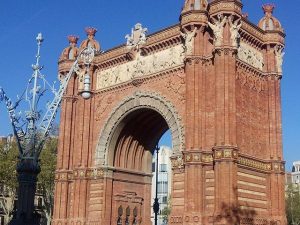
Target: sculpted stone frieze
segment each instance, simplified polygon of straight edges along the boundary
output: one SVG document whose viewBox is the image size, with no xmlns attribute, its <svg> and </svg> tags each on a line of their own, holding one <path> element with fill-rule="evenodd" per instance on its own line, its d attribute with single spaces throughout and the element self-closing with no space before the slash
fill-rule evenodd
<svg viewBox="0 0 300 225">
<path fill-rule="evenodd" d="M 247 44 L 243 42 L 241 42 L 239 47 L 238 50 L 238 58 L 242 61 L 254 67 L 255 68 L 262 70 L 263 68 L 264 63 L 263 54 L 254 48 Z"/>
<path fill-rule="evenodd" d="M 97 90 L 120 84 L 143 76 L 153 74 L 173 68 L 184 64 L 184 45 L 177 45 L 177 46 L 158 52 L 152 55 L 146 56 L 137 55 L 136 59 L 127 63 L 111 68 L 97 72 Z"/>
</svg>

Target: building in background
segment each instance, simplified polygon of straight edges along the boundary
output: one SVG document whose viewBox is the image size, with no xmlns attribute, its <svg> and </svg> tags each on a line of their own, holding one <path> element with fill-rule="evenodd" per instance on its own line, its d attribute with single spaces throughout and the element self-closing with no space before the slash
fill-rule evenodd
<svg viewBox="0 0 300 225">
<path fill-rule="evenodd" d="M 300 193 L 300 161 L 297 161 L 293 162 L 292 172 L 286 172 L 286 190 L 288 190 L 288 187 L 292 185 L 293 189 L 295 190 L 295 189 L 299 191 Z"/>
<path fill-rule="evenodd" d="M 157 186 L 158 192 L 158 197 L 160 205 L 160 212 L 158 218 L 158 225 L 165 225 L 164 217 L 163 212 L 164 208 L 168 207 L 168 199 L 171 193 L 171 177 L 172 173 L 171 168 L 171 164 L 170 157 L 172 153 L 172 151 L 169 147 L 165 146 L 161 146 L 159 151 L 158 160 L 158 182 Z M 155 174 L 156 162 L 156 154 L 153 155 L 152 167 L 152 171 L 153 175 L 152 180 L 152 194 L 151 201 L 152 199 L 151 205 L 153 205 L 155 196 L 156 186 L 156 178 Z M 154 213 L 152 208 L 151 219 L 154 223 Z"/>
<path fill-rule="evenodd" d="M 293 184 L 297 184 L 299 187 L 300 183 L 300 161 L 295 161 L 294 163 L 293 161 L 293 166 L 291 174 L 291 181 Z"/>
</svg>

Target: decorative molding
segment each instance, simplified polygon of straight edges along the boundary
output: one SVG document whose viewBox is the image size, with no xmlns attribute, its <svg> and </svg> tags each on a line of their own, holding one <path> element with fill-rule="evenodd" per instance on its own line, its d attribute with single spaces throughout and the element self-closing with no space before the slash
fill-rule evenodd
<svg viewBox="0 0 300 225">
<path fill-rule="evenodd" d="M 219 55 L 219 56 L 224 55 L 229 55 L 231 52 L 231 56 L 235 57 L 237 53 L 237 49 L 236 48 L 228 47 L 218 47 L 216 48 L 215 48 L 213 52 L 214 56 Z"/>
<path fill-rule="evenodd" d="M 170 216 L 170 224 L 182 224 L 183 222 L 183 217 L 181 216 Z"/>
<path fill-rule="evenodd" d="M 238 162 L 238 164 L 248 167 L 265 171 L 271 171 L 272 167 L 272 164 L 270 163 L 260 161 L 244 157 L 239 157 Z"/>
<path fill-rule="evenodd" d="M 172 169 L 183 169 L 184 167 L 184 160 L 182 155 L 177 155 L 179 156 L 172 156 L 171 159 L 171 163 Z"/>
<path fill-rule="evenodd" d="M 185 151 L 184 154 L 184 163 L 187 164 L 198 164 L 202 163 L 206 164 L 206 163 L 210 164 L 213 163 L 214 159 L 213 158 L 213 153 L 211 152 L 195 151 L 189 150 L 191 151 Z"/>
<path fill-rule="evenodd" d="M 224 160 L 237 160 L 238 158 L 238 148 L 233 146 L 217 146 L 213 148 L 213 152 L 214 152 L 213 156 L 215 161 Z"/>
<path fill-rule="evenodd" d="M 55 176 L 55 181 L 59 181 L 60 182 L 65 181 L 69 181 L 77 179 L 96 179 L 103 178 L 105 174 L 105 170 L 102 168 L 94 168 L 78 169 L 78 168 L 71 171 L 56 171 Z"/>
<path fill-rule="evenodd" d="M 238 159 L 238 164 L 250 168 L 267 172 L 282 173 L 286 172 L 285 171 L 285 163 L 282 161 L 274 161 L 270 160 L 265 161 L 248 157 L 246 156 L 240 155 Z"/>
<path fill-rule="evenodd" d="M 115 130 L 124 117 L 132 112 L 136 110 L 145 108 L 152 109 L 158 112 L 165 120 L 168 125 L 172 135 L 172 141 L 173 147 L 172 147 L 174 154 L 179 154 L 184 148 L 184 128 L 181 121 L 182 121 L 174 106 L 170 102 L 160 95 L 156 93 L 146 92 L 136 92 L 133 95 L 126 98 L 116 107 L 112 111 L 101 132 L 100 131 L 100 136 L 96 150 L 96 160 L 95 164 L 99 166 L 104 165 L 108 165 L 108 151 L 112 136 Z"/>
<path fill-rule="evenodd" d="M 78 100 L 78 97 L 77 96 L 65 95 L 62 97 L 62 101 L 63 100 L 67 102 L 72 102 L 72 103 Z"/>
</svg>

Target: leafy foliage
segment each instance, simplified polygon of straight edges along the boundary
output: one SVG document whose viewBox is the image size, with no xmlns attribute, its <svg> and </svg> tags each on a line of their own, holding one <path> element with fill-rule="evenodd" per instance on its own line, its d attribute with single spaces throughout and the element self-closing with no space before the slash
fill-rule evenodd
<svg viewBox="0 0 300 225">
<path fill-rule="evenodd" d="M 163 221 L 167 223 L 165 224 L 168 224 L 168 218 L 171 213 L 172 206 L 171 205 L 171 196 L 169 196 L 168 199 L 167 205 L 161 212 L 162 217 L 163 215 Z"/>
<path fill-rule="evenodd" d="M 13 214 L 15 197 L 18 184 L 17 186 L 16 166 L 18 159 L 18 149 L 16 143 L 6 144 L 8 143 L 1 143 L 0 146 L 0 182 L 1 188 L 5 197 L 0 199 L 0 204 L 7 218 L 5 219 L 9 220 L 12 218 Z"/>
<path fill-rule="evenodd" d="M 42 152 L 41 153 L 40 157 L 41 171 L 38 177 L 38 179 L 39 187 L 42 192 L 44 203 L 44 212 L 49 222 L 52 215 L 54 202 L 54 188 L 55 184 L 54 182 L 55 176 L 57 149 L 57 138 L 49 138 L 46 143 Z"/>
<path fill-rule="evenodd" d="M 286 191 L 286 210 L 287 220 L 289 225 L 300 225 L 300 187 L 293 184 L 289 184 Z"/>
<path fill-rule="evenodd" d="M 52 215 L 54 200 L 54 182 L 56 165 L 57 145 L 57 138 L 48 138 L 45 144 L 43 151 L 41 152 L 40 159 L 41 172 L 38 176 L 38 188 L 42 195 L 44 204 L 43 211 L 48 221 L 48 224 L 50 224 L 50 219 Z M 16 171 L 16 167 L 18 160 L 18 150 L 17 145 L 14 141 L 8 144 L 0 144 L 0 182 L 4 184 L 5 187 L 9 189 L 11 198 L 14 199 L 15 197 L 16 191 L 18 184 Z"/>
<path fill-rule="evenodd" d="M 16 166 L 18 159 L 18 149 L 16 143 L 12 143 L 9 145 L 2 143 L 0 145 L 0 182 L 4 184 L 9 190 L 15 192 L 17 187 Z"/>
</svg>

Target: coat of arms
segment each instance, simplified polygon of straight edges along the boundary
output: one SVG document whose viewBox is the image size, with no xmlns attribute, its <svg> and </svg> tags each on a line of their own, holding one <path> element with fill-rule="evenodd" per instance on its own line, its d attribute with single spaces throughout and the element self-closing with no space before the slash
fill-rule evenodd
<svg viewBox="0 0 300 225">
<path fill-rule="evenodd" d="M 146 43 L 146 34 L 148 30 L 147 28 L 143 28 L 142 25 L 143 24 L 137 23 L 134 27 L 133 29 L 132 27 L 131 35 L 127 34 L 125 37 L 127 40 L 127 47 L 132 48 L 139 49 L 140 45 L 142 45 Z"/>
</svg>

